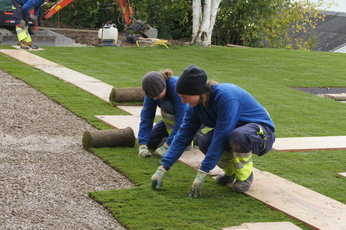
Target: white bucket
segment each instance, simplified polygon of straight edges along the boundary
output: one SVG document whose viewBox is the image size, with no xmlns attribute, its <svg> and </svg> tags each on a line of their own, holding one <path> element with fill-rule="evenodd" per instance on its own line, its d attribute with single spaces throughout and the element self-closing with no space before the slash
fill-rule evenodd
<svg viewBox="0 0 346 230">
<path fill-rule="evenodd" d="M 102 41 L 112 41 L 117 42 L 118 38 L 118 31 L 115 25 L 116 24 L 106 24 L 103 28 L 99 29 L 98 34 L 98 38 Z"/>
</svg>

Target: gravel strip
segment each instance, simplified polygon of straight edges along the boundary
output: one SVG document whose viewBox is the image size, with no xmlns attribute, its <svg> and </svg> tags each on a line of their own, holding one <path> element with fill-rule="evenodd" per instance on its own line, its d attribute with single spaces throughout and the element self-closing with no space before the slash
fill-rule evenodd
<svg viewBox="0 0 346 230">
<path fill-rule="evenodd" d="M 87 193 L 91 191 L 127 188 L 134 186 L 129 180 L 104 163 L 97 157 L 82 148 L 81 141 L 84 131 L 96 130 L 83 120 L 21 81 L 5 73 L 0 71 L 0 206 L 0 229 L 87 229 L 125 229 L 104 208 L 88 197 Z"/>
</svg>

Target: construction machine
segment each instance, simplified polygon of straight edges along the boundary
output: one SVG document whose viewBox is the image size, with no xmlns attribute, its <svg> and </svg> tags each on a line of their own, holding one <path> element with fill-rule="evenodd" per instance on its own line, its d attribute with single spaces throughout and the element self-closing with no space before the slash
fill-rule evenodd
<svg viewBox="0 0 346 230">
<path fill-rule="evenodd" d="M 140 20 L 137 20 L 133 18 L 133 14 L 132 9 L 130 5 L 130 1 L 128 0 L 117 0 L 112 4 L 104 4 L 104 6 L 112 6 L 116 7 L 116 2 L 119 6 L 121 10 L 124 20 L 126 26 L 125 28 L 126 32 L 132 30 L 141 35 L 145 38 L 157 38 L 157 29 L 153 28 L 149 25 Z M 56 13 L 74 1 L 75 0 L 60 0 L 44 14 L 44 19 L 48 19 L 51 17 Z"/>
<path fill-rule="evenodd" d="M 133 14 L 132 9 L 130 5 L 130 0 L 114 0 L 114 6 L 116 2 L 118 4 L 121 10 L 124 20 L 126 26 L 125 29 L 127 32 L 132 30 L 141 35 L 145 38 L 157 38 L 157 29 L 152 28 L 152 27 L 140 20 L 133 19 Z M 0 35 L 4 33 L 1 28 L 7 29 L 5 28 L 10 29 L 15 27 L 15 21 L 13 16 L 13 12 L 10 0 L 0 0 Z M 65 7 L 75 1 L 73 0 L 59 0 L 58 2 L 46 11 L 43 15 L 43 19 L 48 19 L 61 10 Z M 29 26 L 34 24 L 29 22 Z"/>
</svg>

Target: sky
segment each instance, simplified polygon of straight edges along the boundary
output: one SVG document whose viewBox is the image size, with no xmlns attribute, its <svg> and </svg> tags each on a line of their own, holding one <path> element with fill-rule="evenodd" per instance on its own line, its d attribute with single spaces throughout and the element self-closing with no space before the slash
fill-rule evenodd
<svg viewBox="0 0 346 230">
<path fill-rule="evenodd" d="M 342 12 L 346 13 L 346 0 L 333 0 L 335 1 L 329 0 L 325 0 L 326 3 L 332 2 L 336 3 L 335 5 L 328 9 L 328 11 L 331 11 Z M 312 2 L 317 2 L 317 0 L 309 0 Z"/>
</svg>

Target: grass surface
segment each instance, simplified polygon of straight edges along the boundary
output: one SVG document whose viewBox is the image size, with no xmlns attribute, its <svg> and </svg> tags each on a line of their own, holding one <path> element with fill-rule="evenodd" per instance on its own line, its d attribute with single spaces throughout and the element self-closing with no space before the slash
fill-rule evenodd
<svg viewBox="0 0 346 230">
<path fill-rule="evenodd" d="M 269 111 L 276 125 L 278 137 L 345 135 L 345 122 L 346 108 L 345 104 L 292 89 L 292 87 L 346 87 L 346 68 L 344 64 L 345 54 L 311 52 L 271 49 L 241 49 L 222 47 L 207 48 L 193 47 L 174 47 L 168 50 L 160 47 L 148 48 L 92 47 L 88 48 L 48 48 L 43 52 L 34 52 L 38 55 L 103 81 L 116 87 L 128 87 L 139 86 L 143 75 L 149 71 L 170 68 L 178 75 L 190 64 L 195 64 L 205 69 L 211 79 L 221 82 L 231 82 L 241 86 L 254 95 Z M 139 187 L 133 189 L 92 192 L 91 196 L 107 208 L 125 226 L 131 229 L 215 229 L 227 226 L 234 226 L 247 222 L 290 221 L 305 229 L 309 229 L 302 224 L 289 218 L 283 214 L 272 210 L 259 201 L 245 195 L 234 193 L 210 180 L 205 183 L 202 199 L 191 200 L 185 197 L 192 182 L 195 172 L 177 163 L 164 178 L 164 190 L 158 192 L 150 190 L 150 178 L 159 164 L 159 159 L 138 159 L 137 148 L 101 148 L 93 150 L 95 154 L 126 175 Z M 346 186 L 346 179 L 335 174 L 346 171 L 346 150 L 331 150 L 329 151 L 294 152 L 271 152 L 262 157 L 255 157 L 254 162 L 256 168 L 268 171 L 328 196 L 346 204 L 346 196 L 344 190 Z M 86 120 L 99 129 L 110 128 L 95 119 L 94 115 L 104 114 L 121 114 L 120 110 L 81 90 L 36 69 L 20 63 L 4 55 L 0 55 L 0 68 L 26 82 Z"/>
</svg>

